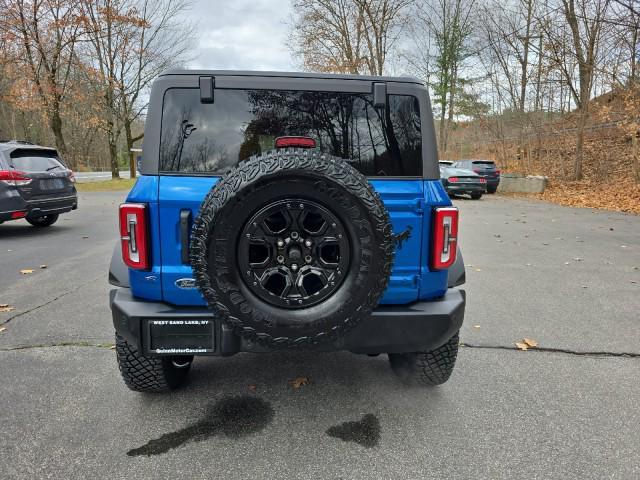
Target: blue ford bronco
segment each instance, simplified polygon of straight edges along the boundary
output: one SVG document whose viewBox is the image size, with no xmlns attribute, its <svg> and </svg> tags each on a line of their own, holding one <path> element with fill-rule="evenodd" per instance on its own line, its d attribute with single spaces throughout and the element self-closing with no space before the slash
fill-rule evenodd
<svg viewBox="0 0 640 480">
<path fill-rule="evenodd" d="M 155 80 L 150 97 L 139 178 L 119 211 L 120 237 L 110 267 L 110 303 L 116 334 L 116 355 L 125 385 L 136 391 L 168 391 L 184 383 L 195 356 L 227 356 L 240 352 L 267 352 L 286 349 L 344 350 L 367 355 L 387 354 L 393 370 L 404 380 L 431 386 L 448 380 L 455 363 L 465 308 L 464 267 L 457 243 L 458 213 L 441 185 L 431 108 L 427 90 L 418 79 L 341 75 L 223 71 L 169 71 Z"/>
</svg>

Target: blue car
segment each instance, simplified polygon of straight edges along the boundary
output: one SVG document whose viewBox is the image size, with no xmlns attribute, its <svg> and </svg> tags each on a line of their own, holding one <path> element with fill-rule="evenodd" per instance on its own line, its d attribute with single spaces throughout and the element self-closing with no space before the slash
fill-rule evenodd
<svg viewBox="0 0 640 480">
<path fill-rule="evenodd" d="M 119 210 L 120 239 L 112 257 L 110 302 L 116 335 L 116 354 L 123 380 L 130 389 L 138 391 L 168 391 L 182 385 L 196 356 L 227 356 L 240 352 L 270 352 L 284 350 L 345 350 L 361 354 L 387 354 L 393 370 L 406 381 L 429 385 L 445 383 L 454 368 L 465 307 L 464 266 L 458 246 L 458 216 L 440 180 L 431 107 L 426 88 L 418 79 L 295 73 L 178 70 L 162 74 L 153 85 L 145 128 L 140 177 Z"/>
</svg>

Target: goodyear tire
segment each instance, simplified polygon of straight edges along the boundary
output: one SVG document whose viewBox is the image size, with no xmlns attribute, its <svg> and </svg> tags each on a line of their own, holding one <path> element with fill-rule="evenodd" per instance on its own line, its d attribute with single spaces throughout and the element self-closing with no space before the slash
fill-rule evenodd
<svg viewBox="0 0 640 480">
<path fill-rule="evenodd" d="M 238 335 L 265 346 L 282 348 L 318 344 L 336 339 L 368 316 L 377 304 L 387 286 L 393 260 L 393 241 L 391 225 L 384 205 L 365 177 L 343 160 L 307 149 L 286 149 L 271 151 L 251 158 L 237 166 L 217 183 L 204 200 L 192 231 L 190 257 L 196 283 L 209 305 Z"/>
</svg>

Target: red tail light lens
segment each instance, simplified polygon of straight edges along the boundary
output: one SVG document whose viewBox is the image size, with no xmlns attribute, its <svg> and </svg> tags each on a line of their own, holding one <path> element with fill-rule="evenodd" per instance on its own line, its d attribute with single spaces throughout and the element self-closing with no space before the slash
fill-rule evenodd
<svg viewBox="0 0 640 480">
<path fill-rule="evenodd" d="M 449 177 L 448 180 L 449 183 L 457 183 L 459 181 L 458 177 Z"/>
<path fill-rule="evenodd" d="M 31 178 L 27 177 L 25 172 L 14 170 L 0 170 L 0 182 L 13 186 L 24 186 L 29 184 L 33 181 Z"/>
<path fill-rule="evenodd" d="M 148 223 L 147 206 L 144 204 L 137 204 L 129 203 L 127 204 L 122 204 L 119 211 L 120 229 L 123 259 L 126 265 L 132 269 L 147 270 L 150 264 L 150 254 L 148 234 Z"/>
<path fill-rule="evenodd" d="M 483 184 L 487 182 L 485 178 L 481 178 L 479 179 L 480 183 L 484 183 Z"/>
<path fill-rule="evenodd" d="M 276 138 L 275 143 L 275 148 L 297 147 L 298 148 L 316 148 L 316 142 L 313 138 L 301 136 L 284 136 Z"/>
<path fill-rule="evenodd" d="M 19 211 L 11 213 L 11 218 L 14 219 L 18 219 L 26 217 L 27 213 L 26 211 Z"/>
<path fill-rule="evenodd" d="M 501 172 L 498 168 L 497 170 L 496 168 L 495 173 L 499 175 Z"/>
<path fill-rule="evenodd" d="M 73 171 L 72 170 L 68 170 L 68 177 L 71 182 L 74 183 L 76 182 L 75 176 Z"/>
<path fill-rule="evenodd" d="M 458 209 L 454 207 L 444 207 L 434 209 L 431 266 L 433 270 L 440 270 L 448 268 L 455 262 L 457 249 L 458 221 Z"/>
</svg>

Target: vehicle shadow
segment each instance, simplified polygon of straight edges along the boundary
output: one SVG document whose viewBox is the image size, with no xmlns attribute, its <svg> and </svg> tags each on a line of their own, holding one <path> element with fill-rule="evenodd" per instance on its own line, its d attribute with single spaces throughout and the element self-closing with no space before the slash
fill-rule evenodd
<svg viewBox="0 0 640 480">
<path fill-rule="evenodd" d="M 73 229 L 73 227 L 56 223 L 55 225 L 48 227 L 35 227 L 29 224 L 25 221 L 11 221 L 0 224 L 0 240 L 4 239 L 19 238 L 30 238 L 65 234 Z"/>
</svg>

